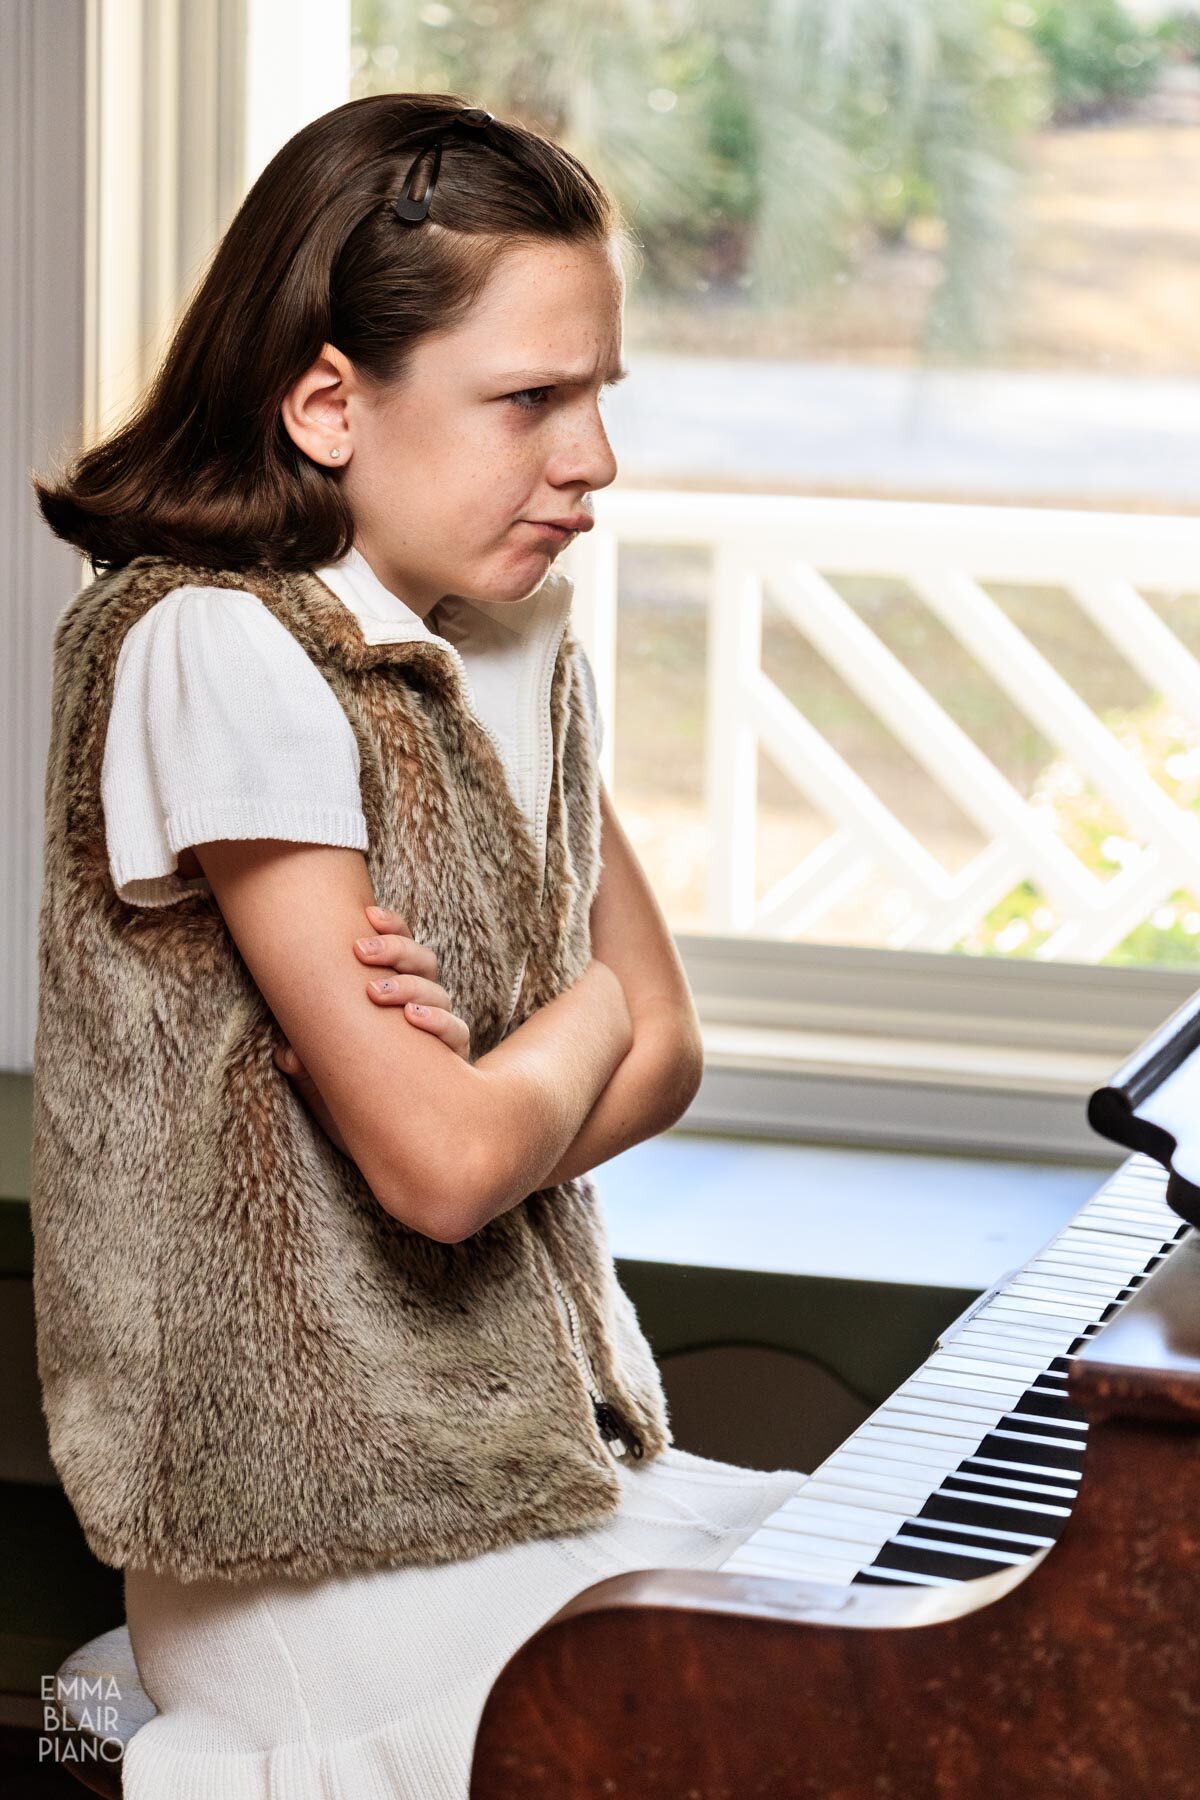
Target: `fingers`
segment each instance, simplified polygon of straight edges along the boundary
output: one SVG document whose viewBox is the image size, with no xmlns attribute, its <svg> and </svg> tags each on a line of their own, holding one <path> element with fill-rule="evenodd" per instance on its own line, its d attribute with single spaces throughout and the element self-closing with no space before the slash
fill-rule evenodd
<svg viewBox="0 0 1200 1800">
<path fill-rule="evenodd" d="M 433 980 L 438 972 L 438 961 L 436 953 L 431 946 L 419 944 L 409 935 L 393 930 L 382 930 L 378 936 L 361 938 L 355 941 L 354 949 L 361 961 L 386 966 L 390 969 L 417 974 Z M 387 918 L 393 925 L 403 922 L 398 914 L 387 914 Z"/>
<path fill-rule="evenodd" d="M 364 909 L 373 931 L 388 931 L 411 937 L 413 934 L 405 918 L 401 913 L 372 904 Z"/>
<path fill-rule="evenodd" d="M 449 1047 L 466 1060 L 470 1060 L 470 1031 L 463 1020 L 443 1007 L 410 1003 L 405 1006 L 405 1016 L 415 1025 L 440 1039 Z"/>
<path fill-rule="evenodd" d="M 403 1005 L 413 1002 L 447 1009 L 451 1008 L 451 999 L 446 990 L 435 981 L 409 973 L 399 973 L 391 968 L 381 968 L 375 980 L 367 982 L 367 991 L 371 998 L 381 1005 Z"/>
</svg>

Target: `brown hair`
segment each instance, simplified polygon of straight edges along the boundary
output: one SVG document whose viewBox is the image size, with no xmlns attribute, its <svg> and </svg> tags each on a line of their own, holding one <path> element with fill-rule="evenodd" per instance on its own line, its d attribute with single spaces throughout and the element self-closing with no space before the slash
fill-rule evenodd
<svg viewBox="0 0 1200 1800">
<path fill-rule="evenodd" d="M 615 242 L 622 257 L 638 244 L 608 193 L 572 154 L 531 129 L 497 120 L 481 132 L 456 131 L 446 140 L 427 221 L 412 227 L 398 219 L 389 202 L 406 191 L 422 193 L 432 162 L 409 182 L 424 144 L 408 142 L 470 104 L 455 94 L 390 93 L 354 99 L 307 124 L 280 149 L 255 181 L 220 241 L 142 399 L 123 423 L 50 481 L 32 478 L 40 511 L 54 534 L 80 548 L 99 571 L 118 569 L 140 554 L 164 555 L 221 569 L 263 563 L 280 570 L 318 566 L 349 551 L 355 530 L 335 469 L 317 466 L 292 441 L 279 413 L 283 397 L 328 341 L 340 348 L 366 380 L 382 385 L 402 378 L 416 344 L 429 333 L 461 324 L 505 250 L 520 241 Z"/>
</svg>

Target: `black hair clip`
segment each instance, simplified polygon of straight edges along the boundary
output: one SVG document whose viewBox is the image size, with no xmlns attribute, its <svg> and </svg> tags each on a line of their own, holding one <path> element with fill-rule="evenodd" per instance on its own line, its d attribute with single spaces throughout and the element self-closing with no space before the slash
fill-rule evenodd
<svg viewBox="0 0 1200 1800">
<path fill-rule="evenodd" d="M 458 112 L 449 120 L 438 126 L 427 128 L 432 142 L 422 146 L 410 167 L 403 192 L 390 202 L 397 217 L 407 223 L 419 223 L 427 217 L 440 168 L 443 137 L 459 126 L 480 131 L 485 130 L 494 120 L 494 114 L 482 108 L 472 107 Z M 424 192 L 420 199 L 414 199 L 409 191 L 415 170 L 432 147 L 434 159 Z"/>
</svg>

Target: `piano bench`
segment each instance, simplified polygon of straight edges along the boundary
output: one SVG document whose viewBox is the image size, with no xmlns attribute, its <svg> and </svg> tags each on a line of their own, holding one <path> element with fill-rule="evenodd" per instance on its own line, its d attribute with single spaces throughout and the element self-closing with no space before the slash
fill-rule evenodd
<svg viewBox="0 0 1200 1800">
<path fill-rule="evenodd" d="M 60 1724 L 55 1734 L 60 1740 L 59 1765 L 90 1791 L 113 1800 L 121 1800 L 124 1749 L 137 1730 L 158 1711 L 141 1685 L 126 1624 L 122 1624 L 86 1642 L 65 1659 L 56 1672 L 57 1704 Z"/>
</svg>

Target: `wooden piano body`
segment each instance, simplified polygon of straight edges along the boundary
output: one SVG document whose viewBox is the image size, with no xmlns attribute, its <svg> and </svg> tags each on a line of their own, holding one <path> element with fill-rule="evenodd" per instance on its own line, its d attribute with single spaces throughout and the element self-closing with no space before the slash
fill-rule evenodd
<svg viewBox="0 0 1200 1800">
<path fill-rule="evenodd" d="M 1190 1123 L 1200 1112 L 1200 995 L 1094 1096 L 1088 1115 L 1098 1130 L 1148 1154 L 1133 1156 L 1040 1256 L 993 1289 L 928 1362 L 718 1571 L 643 1570 L 595 1583 L 565 1606 L 513 1656 L 493 1686 L 476 1735 L 471 1800 L 969 1800 L 1197 1800 L 1200 1795 L 1200 1230 L 1200 1157 L 1192 1151 Z M 963 1515 L 1051 1529 L 1055 1540 L 1022 1553 L 1019 1531 L 964 1529 Z M 1061 1446 L 1073 1429 L 1079 1466 L 1069 1508 L 1045 1504 L 1073 1458 Z M 961 1435 L 930 1471 L 940 1425 Z M 1009 1567 L 984 1560 L 1003 1543 Z"/>
</svg>

